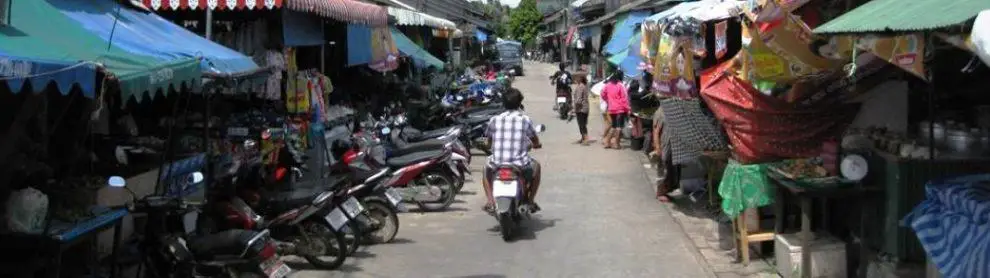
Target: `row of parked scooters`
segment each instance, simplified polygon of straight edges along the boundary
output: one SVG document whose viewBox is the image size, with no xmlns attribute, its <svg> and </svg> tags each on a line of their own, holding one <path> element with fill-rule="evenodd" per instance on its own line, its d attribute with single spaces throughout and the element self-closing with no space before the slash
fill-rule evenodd
<svg viewBox="0 0 990 278">
<path fill-rule="evenodd" d="M 502 111 L 499 94 L 505 85 L 460 77 L 454 89 L 434 98 L 446 100 L 440 105 L 417 106 L 417 115 L 441 115 L 412 124 L 407 115 L 409 108 L 397 103 L 363 114 L 350 114 L 329 121 L 322 140 L 310 140 L 309 147 L 301 148 L 300 139 L 289 135 L 284 127 L 265 128 L 258 139 L 245 139 L 234 145 L 228 160 L 211 164 L 211 177 L 197 171 L 178 180 L 179 187 L 208 183 L 206 203 L 192 203 L 177 197 L 151 196 L 135 200 L 124 207 L 135 213 L 147 215 L 133 250 L 142 259 L 137 268 L 139 273 L 156 277 L 285 277 L 294 270 L 282 260 L 285 255 L 300 256 L 315 268 L 331 270 L 339 267 L 362 245 L 388 243 L 395 239 L 400 226 L 398 214 L 412 206 L 424 212 L 445 210 L 452 204 L 464 184 L 473 149 L 490 152 L 483 139 L 488 120 Z M 127 187 L 123 178 L 113 176 L 107 184 L 114 187 Z"/>
</svg>

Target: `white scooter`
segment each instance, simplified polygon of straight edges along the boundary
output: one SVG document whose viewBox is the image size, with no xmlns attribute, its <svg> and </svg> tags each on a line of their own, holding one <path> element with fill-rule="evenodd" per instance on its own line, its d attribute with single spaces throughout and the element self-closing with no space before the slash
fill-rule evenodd
<svg viewBox="0 0 990 278">
<path fill-rule="evenodd" d="M 529 205 L 522 203 L 527 181 L 523 178 L 522 171 L 519 167 L 511 164 L 499 164 L 494 167 L 494 176 L 491 182 L 493 196 L 495 200 L 495 208 L 494 215 L 498 221 L 500 226 L 500 230 L 503 240 L 510 241 L 518 223 L 524 218 L 529 220 L 532 210 Z M 536 125 L 537 132 L 544 132 L 546 129 L 545 125 Z"/>
</svg>

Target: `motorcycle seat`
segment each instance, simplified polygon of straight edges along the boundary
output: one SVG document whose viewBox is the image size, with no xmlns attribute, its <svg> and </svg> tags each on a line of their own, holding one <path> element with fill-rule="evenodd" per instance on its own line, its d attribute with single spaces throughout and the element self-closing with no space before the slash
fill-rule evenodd
<svg viewBox="0 0 990 278">
<path fill-rule="evenodd" d="M 187 246 L 192 255 L 198 259 L 203 260 L 207 260 L 217 258 L 239 258 L 246 249 L 250 240 L 259 233 L 255 231 L 234 229 L 235 230 L 228 230 L 207 235 L 192 237 L 187 240 Z M 256 255 L 249 252 L 245 257 L 250 257 Z"/>
<path fill-rule="evenodd" d="M 489 105 L 487 106 L 475 106 L 464 109 L 463 113 L 467 115 L 478 114 L 486 114 L 494 112 L 501 112 L 505 110 L 501 105 Z"/>
<path fill-rule="evenodd" d="M 436 150 L 434 151 L 419 152 L 397 157 L 391 158 L 386 161 L 387 165 L 394 168 L 399 168 L 411 165 L 417 163 L 441 157 L 448 153 L 444 150 Z"/>
<path fill-rule="evenodd" d="M 326 188 L 312 187 L 307 188 L 300 188 L 291 190 L 272 192 L 264 195 L 268 195 L 265 201 L 265 206 L 268 210 L 264 213 L 269 217 L 276 217 L 287 211 L 311 204 L 316 196 L 326 191 Z"/>
<path fill-rule="evenodd" d="M 431 139 L 429 140 L 421 141 L 419 142 L 409 143 L 400 147 L 393 147 L 389 152 L 389 156 L 396 157 L 408 155 L 419 152 L 423 152 L 441 150 L 451 141 L 440 140 L 436 139 Z"/>
<path fill-rule="evenodd" d="M 493 115 L 486 115 L 484 116 L 470 116 L 466 118 L 463 118 L 457 119 L 457 122 L 465 124 L 472 126 L 486 123 L 490 120 Z"/>
<path fill-rule="evenodd" d="M 449 127 L 424 131 L 409 127 L 404 130 L 404 134 L 407 140 L 416 142 L 425 140 L 434 139 L 446 135 L 451 131 L 458 127 Z"/>
</svg>

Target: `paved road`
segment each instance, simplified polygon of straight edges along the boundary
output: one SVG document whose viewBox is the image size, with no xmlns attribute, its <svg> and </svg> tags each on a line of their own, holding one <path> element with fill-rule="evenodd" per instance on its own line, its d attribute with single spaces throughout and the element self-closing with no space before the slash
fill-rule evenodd
<svg viewBox="0 0 990 278">
<path fill-rule="evenodd" d="M 606 150 L 597 145 L 585 147 L 571 143 L 578 138 L 576 124 L 555 119 L 551 107 L 553 97 L 547 80 L 554 67 L 546 64 L 527 63 L 527 76 L 518 78 L 515 84 L 524 94 L 527 111 L 536 122 L 546 124 L 549 128 L 541 137 L 545 148 L 534 151 L 534 156 L 541 161 L 544 169 L 542 186 L 537 200 L 544 210 L 525 223 L 521 239 L 511 243 L 503 242 L 497 231 L 497 224 L 493 218 L 481 211 L 484 195 L 480 185 L 480 167 L 484 158 L 478 154 L 474 160 L 475 179 L 469 181 L 458 201 L 449 211 L 438 213 L 406 213 L 400 215 L 401 226 L 395 243 L 367 247 L 348 260 L 342 269 L 332 272 L 302 270 L 293 276 L 297 278 L 322 277 L 492 277 L 711 277 L 710 271 L 699 260 L 688 239 L 666 209 L 656 202 L 637 153 L 631 151 Z M 602 134 L 601 118 L 591 117 L 591 134 Z"/>
</svg>

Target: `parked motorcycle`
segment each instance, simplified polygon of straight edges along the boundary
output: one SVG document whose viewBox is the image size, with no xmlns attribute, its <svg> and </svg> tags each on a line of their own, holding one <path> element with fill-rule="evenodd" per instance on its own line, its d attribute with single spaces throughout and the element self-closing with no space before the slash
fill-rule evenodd
<svg viewBox="0 0 990 278">
<path fill-rule="evenodd" d="M 199 210 L 196 205 L 178 198 L 159 196 L 149 196 L 139 199 L 127 188 L 125 179 L 116 175 L 108 180 L 108 186 L 125 189 L 135 198 L 125 206 L 130 212 L 146 215 L 145 225 L 138 233 L 139 242 L 136 249 L 143 258 L 139 270 L 146 267 L 145 273 L 158 277 L 241 277 L 258 276 L 272 278 L 283 278 L 292 272 L 277 253 L 275 245 L 269 237 L 269 231 L 231 230 L 214 233 L 190 226 L 186 220 L 197 217 Z M 189 175 L 187 183 L 199 183 L 203 181 L 203 173 L 196 172 Z"/>
<path fill-rule="evenodd" d="M 500 164 L 494 166 L 495 174 L 491 182 L 492 188 L 492 194 L 495 199 L 495 208 L 494 215 L 499 223 L 501 235 L 503 240 L 507 241 L 511 240 L 518 223 L 523 219 L 529 219 L 532 210 L 528 205 L 523 203 L 524 190 L 527 186 L 526 181 L 523 177 L 521 169 L 512 164 Z M 543 132 L 547 128 L 543 125 L 536 125 L 537 132 Z"/>
<path fill-rule="evenodd" d="M 335 269 L 342 265 L 346 258 L 347 242 L 342 231 L 325 220 L 326 211 L 335 204 L 331 200 L 335 193 L 343 187 L 344 179 L 338 179 L 326 187 L 322 186 L 294 187 L 287 190 L 275 191 L 265 191 L 260 184 L 245 184 L 252 182 L 290 182 L 302 178 L 302 170 L 293 166 L 292 171 L 277 171 L 274 177 L 266 177 L 259 159 L 252 159 L 236 169 L 226 170 L 232 174 L 223 179 L 233 193 L 221 193 L 213 199 L 213 214 L 225 220 L 217 225 L 222 229 L 262 229 L 271 230 L 280 254 L 301 256 L 314 266 L 323 269 Z"/>
</svg>

